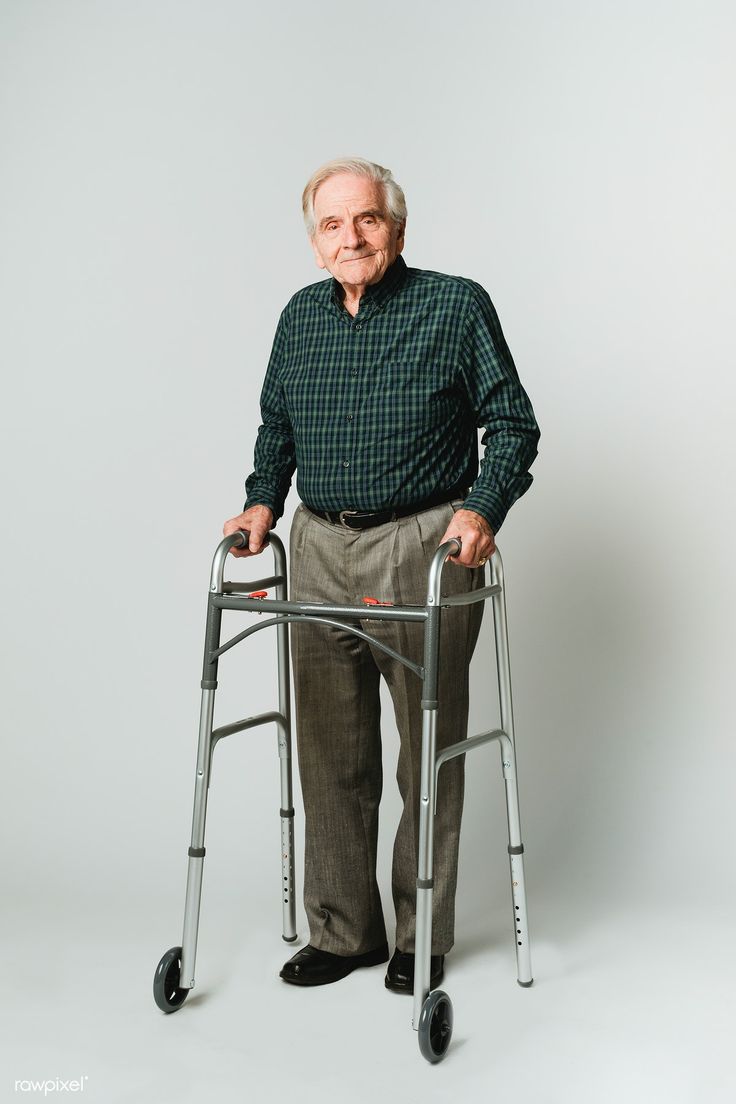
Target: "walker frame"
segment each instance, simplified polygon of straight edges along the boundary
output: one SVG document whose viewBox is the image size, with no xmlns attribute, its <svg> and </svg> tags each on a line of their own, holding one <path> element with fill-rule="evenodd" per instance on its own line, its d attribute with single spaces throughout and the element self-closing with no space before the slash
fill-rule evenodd
<svg viewBox="0 0 736 1104">
<path fill-rule="evenodd" d="M 247 546 L 248 533 L 241 530 L 221 540 L 213 558 L 208 599 L 192 830 L 189 851 L 182 945 L 163 954 L 154 976 L 154 999 L 163 1012 L 177 1011 L 195 984 L 195 965 L 203 873 L 206 808 L 214 748 L 221 738 L 264 724 L 277 724 L 281 790 L 282 939 L 291 943 L 298 938 L 296 924 L 291 749 L 291 707 L 288 623 L 306 621 L 344 628 L 401 662 L 423 680 L 419 843 L 417 885 L 413 1029 L 417 1032 L 422 1055 L 433 1064 L 445 1057 L 452 1036 L 453 1010 L 449 996 L 442 990 L 430 991 L 430 964 L 432 939 L 433 835 L 438 773 L 445 762 L 495 740 L 499 742 L 506 797 L 512 901 L 518 984 L 524 988 L 532 985 L 518 791 L 503 563 L 497 547 L 490 560 L 491 584 L 452 597 L 441 594 L 442 569 L 448 556 L 461 552 L 461 540 L 453 537 L 438 547 L 429 566 L 426 605 L 347 605 L 288 601 L 286 554 L 281 540 L 272 532 L 267 540 L 274 554 L 275 575 L 246 583 L 224 581 L 225 561 L 231 549 Z M 440 623 L 443 609 L 490 599 L 493 606 L 496 661 L 502 727 L 467 738 L 436 752 Z M 212 729 L 219 657 L 252 634 L 270 626 L 276 627 L 279 710 L 266 712 Z M 365 620 L 401 620 L 425 624 L 422 667 L 344 618 Z M 222 610 L 236 610 L 260 614 L 272 611 L 274 616 L 253 625 L 220 644 Z M 275 599 L 265 597 L 269 588 L 275 588 Z"/>
</svg>

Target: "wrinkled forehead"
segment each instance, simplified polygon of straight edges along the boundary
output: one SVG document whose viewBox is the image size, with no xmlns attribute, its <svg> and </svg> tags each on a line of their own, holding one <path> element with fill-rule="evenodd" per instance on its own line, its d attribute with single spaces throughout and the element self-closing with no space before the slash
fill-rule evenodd
<svg viewBox="0 0 736 1104">
<path fill-rule="evenodd" d="M 346 173 L 341 173 L 330 177 L 320 185 L 314 196 L 314 211 L 317 219 L 345 208 L 374 208 L 382 211 L 385 207 L 383 190 L 380 184 L 364 177 Z"/>
</svg>

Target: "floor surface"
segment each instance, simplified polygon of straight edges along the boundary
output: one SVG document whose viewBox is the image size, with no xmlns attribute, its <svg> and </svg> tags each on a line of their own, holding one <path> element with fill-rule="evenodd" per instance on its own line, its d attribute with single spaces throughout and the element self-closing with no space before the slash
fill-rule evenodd
<svg viewBox="0 0 736 1104">
<path fill-rule="evenodd" d="M 530 904 L 534 985 L 528 990 L 517 986 L 513 940 L 501 908 L 458 938 L 441 987 L 453 998 L 456 1029 L 445 1061 L 432 1067 L 421 1057 L 411 1023 L 411 998 L 385 991 L 383 966 L 361 970 L 333 985 L 303 990 L 280 981 L 277 970 L 295 950 L 282 942 L 279 929 L 237 921 L 250 904 L 244 898 L 226 909 L 218 899 L 202 912 L 196 989 L 176 1013 L 164 1016 L 153 1003 L 151 985 L 156 962 L 167 947 L 180 942 L 178 910 L 155 901 L 143 912 L 109 899 L 95 905 L 16 907 L 4 971 L 2 1100 L 44 1094 L 27 1081 L 79 1080 L 83 1099 L 106 1102 L 196 1102 L 232 1099 L 259 1102 L 391 1101 L 506 1100 L 519 1104 L 697 1104 L 731 1104 L 736 1098 L 736 1078 L 731 1060 L 736 1023 L 734 927 L 669 910 L 609 911 L 603 920 L 579 907 L 566 916 L 538 901 L 536 920 Z M 45 1095 L 72 1095 L 74 1089 L 56 1086 Z"/>
</svg>

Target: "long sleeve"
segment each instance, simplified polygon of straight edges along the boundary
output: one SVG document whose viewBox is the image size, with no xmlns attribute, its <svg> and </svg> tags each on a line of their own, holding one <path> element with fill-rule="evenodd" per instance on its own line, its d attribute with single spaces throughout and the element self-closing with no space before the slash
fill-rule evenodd
<svg viewBox="0 0 736 1104">
<path fill-rule="evenodd" d="M 481 443 L 485 448 L 480 463 L 480 470 L 463 507 L 475 511 L 487 519 L 494 533 L 498 532 L 511 505 L 528 490 L 533 480 L 529 470 L 536 456 L 540 432 L 530 400 L 520 382 L 514 362 L 503 335 L 498 317 L 488 294 L 479 284 L 473 282 L 474 294 L 465 319 L 461 353 L 462 372 L 476 427 L 484 427 Z"/>
<path fill-rule="evenodd" d="M 282 312 L 277 328 L 260 398 L 262 423 L 259 427 L 254 453 L 254 469 L 245 482 L 246 498 L 244 510 L 256 504 L 266 505 L 273 511 L 274 523 L 283 515 L 285 502 L 296 466 L 295 447 L 292 428 L 285 403 L 280 373 L 286 346 L 286 321 Z"/>
</svg>

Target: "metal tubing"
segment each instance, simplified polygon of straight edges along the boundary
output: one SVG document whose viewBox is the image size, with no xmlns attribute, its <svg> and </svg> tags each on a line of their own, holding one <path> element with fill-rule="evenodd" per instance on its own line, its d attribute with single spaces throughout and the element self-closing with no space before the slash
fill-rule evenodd
<svg viewBox="0 0 736 1104">
<path fill-rule="evenodd" d="M 245 582 L 237 582 L 223 581 L 223 593 L 228 594 L 249 594 L 253 591 L 268 589 L 272 586 L 277 587 L 282 581 L 281 576 L 273 576 L 262 579 L 253 580 Z"/>
<path fill-rule="evenodd" d="M 428 579 L 427 605 L 437 606 L 439 602 L 442 571 L 447 557 L 461 552 L 461 542 L 456 538 L 451 538 L 437 548 L 429 568 Z"/>
<path fill-rule="evenodd" d="M 284 725 L 285 719 L 281 713 L 277 711 L 269 711 L 260 714 L 221 726 L 214 730 L 212 734 L 212 741 L 213 745 L 222 738 L 253 727 L 272 722 L 278 725 Z"/>
<path fill-rule="evenodd" d="M 361 620 L 390 620 L 420 622 L 426 620 L 426 609 L 422 606 L 382 606 L 360 605 L 338 605 L 327 603 L 290 602 L 273 599 L 243 598 L 218 594 L 212 597 L 213 604 L 221 609 L 247 611 L 259 613 L 270 611 L 281 613 L 345 617 Z"/>
<path fill-rule="evenodd" d="M 194 803 L 191 837 L 191 849 L 204 849 L 204 839 L 209 772 L 211 760 L 211 740 L 215 690 L 206 688 L 202 693 Z M 189 855 L 183 930 L 180 988 L 193 988 L 195 983 L 195 965 L 204 856 Z"/>
<path fill-rule="evenodd" d="M 424 644 L 424 681 L 422 703 L 422 744 L 420 778 L 419 840 L 416 912 L 413 1028 L 418 1030 L 422 1006 L 429 992 L 431 972 L 433 877 L 433 857 L 435 764 L 438 705 L 438 665 L 441 609 L 440 604 L 440 591 L 442 571 L 447 556 L 460 550 L 460 542 L 453 538 L 440 546 L 435 553 L 429 569 L 426 611 L 427 621 Z"/>
<path fill-rule="evenodd" d="M 210 743 L 210 783 L 212 776 L 212 767 L 215 745 L 223 738 L 248 729 L 272 722 L 276 723 L 281 732 L 286 724 L 286 720 L 279 711 L 269 711 L 219 727 L 213 731 Z"/>
<path fill-rule="evenodd" d="M 217 657 L 214 653 L 219 643 L 222 617 L 222 611 L 214 605 L 211 596 L 208 598 L 207 615 L 207 623 L 205 637 L 205 646 L 203 662 L 201 689 L 215 689 L 217 685 L 217 676 L 218 662 Z"/>
<path fill-rule="evenodd" d="M 455 606 L 459 606 L 471 604 L 484 600 L 497 594 L 499 590 L 499 586 L 488 586 L 478 589 L 447 596 L 442 596 L 440 604 L 443 608 Z"/>
<path fill-rule="evenodd" d="M 433 841 L 434 819 L 432 813 L 434 802 L 434 772 L 433 765 L 436 737 L 437 710 L 423 707 L 423 725 L 421 766 L 418 876 L 416 909 L 415 954 L 413 1025 L 414 1030 L 418 1030 L 422 1006 L 429 992 L 431 972 L 432 910 L 433 894 L 432 880 L 433 870 Z M 420 882 L 430 882 L 429 886 L 420 886 Z"/>
<path fill-rule="evenodd" d="M 296 938 L 291 722 L 288 622 L 302 620 L 323 622 L 355 633 L 411 669 L 423 679 L 422 726 L 413 1026 L 417 1030 L 431 975 L 434 821 L 439 771 L 445 762 L 493 740 L 499 741 L 505 783 L 518 981 L 525 986 L 532 984 L 521 836 L 503 566 L 498 548 L 491 559 L 491 585 L 462 595 L 441 597 L 441 576 L 446 558 L 460 550 L 460 541 L 452 538 L 437 549 L 429 568 L 426 606 L 353 606 L 289 602 L 285 550 L 279 538 L 270 533 L 276 575 L 249 583 L 223 583 L 224 564 L 230 548 L 244 545 L 248 536 L 241 532 L 224 539 L 216 549 L 211 572 L 193 820 L 187 880 L 180 984 L 184 989 L 193 987 L 203 868 L 206 807 L 214 745 L 223 737 L 273 720 L 277 725 L 280 766 L 283 939 L 290 941 Z M 441 608 L 493 599 L 496 660 L 502 727 L 459 742 L 437 754 L 438 681 Z M 248 635 L 274 624 L 277 629 L 279 709 L 212 730 L 218 657 Z M 366 620 L 426 621 L 422 668 L 352 624 L 331 620 L 338 617 Z M 230 609 L 262 613 L 265 605 L 278 615 L 248 629 L 219 647 L 221 610 Z M 277 589 L 275 600 L 237 598 L 238 594 L 272 585 Z"/>
<path fill-rule="evenodd" d="M 265 628 L 275 625 L 279 626 L 294 621 L 303 621 L 314 622 L 344 629 L 365 640 L 407 667 L 421 678 L 423 674 L 423 668 L 416 664 L 405 656 L 386 644 L 355 626 L 324 616 L 318 617 L 305 614 L 287 614 L 278 616 L 244 630 L 218 648 L 213 654 L 213 658 L 217 658 L 249 636 Z"/>
<path fill-rule="evenodd" d="M 474 736 L 447 747 L 437 754 L 435 762 L 435 791 L 434 812 L 435 816 L 437 812 L 437 802 L 438 778 L 440 769 L 445 762 L 494 740 L 507 741 L 506 734 L 501 730 L 493 730 L 486 733 Z"/>
<path fill-rule="evenodd" d="M 282 938 L 289 943 L 296 939 L 296 895 L 294 849 L 294 824 L 291 747 L 291 704 L 288 625 L 283 620 L 277 627 L 277 659 L 279 710 L 284 722 L 279 728 L 278 739 L 278 749 L 280 768 L 281 808 L 281 860 Z M 276 588 L 277 600 L 286 601 L 288 597 L 286 554 L 280 542 L 273 547 L 276 570 L 280 578 Z"/>
<path fill-rule="evenodd" d="M 510 869 L 518 981 L 521 986 L 529 986 L 533 981 L 529 941 L 518 791 L 516 765 L 513 710 L 503 567 L 500 552 L 496 549 L 491 560 L 492 581 L 499 584 L 500 590 L 493 600 L 496 659 L 502 728 L 508 738 L 502 742 L 502 760 L 506 792 Z"/>
<path fill-rule="evenodd" d="M 213 558 L 210 579 L 210 592 L 218 594 L 223 593 L 224 569 L 226 560 L 231 548 L 241 548 L 247 545 L 247 534 L 241 530 L 224 538 L 217 547 Z M 274 556 L 278 563 L 279 548 L 283 562 L 285 562 L 285 555 L 283 545 L 279 538 L 274 532 L 268 534 L 268 543 L 274 550 Z M 251 585 L 252 589 L 259 589 L 256 585 Z M 277 566 L 277 574 L 282 574 L 280 573 Z"/>
</svg>

